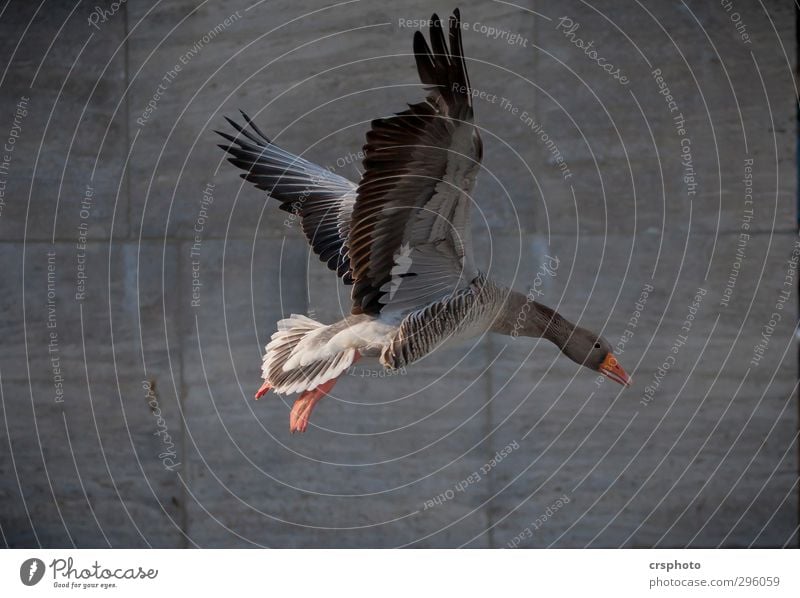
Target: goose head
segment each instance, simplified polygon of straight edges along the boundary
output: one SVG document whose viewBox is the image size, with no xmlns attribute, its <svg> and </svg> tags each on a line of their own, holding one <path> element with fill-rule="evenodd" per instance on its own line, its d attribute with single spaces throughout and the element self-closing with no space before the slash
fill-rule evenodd
<svg viewBox="0 0 800 598">
<path fill-rule="evenodd" d="M 562 352 L 573 361 L 588 368 L 596 371 L 613 381 L 625 386 L 629 386 L 631 382 L 630 378 L 614 355 L 610 343 L 601 337 L 586 329 L 576 326 L 561 347 Z"/>
<path fill-rule="evenodd" d="M 598 372 L 608 378 L 624 386 L 630 385 L 630 378 L 613 354 L 611 344 L 600 336 L 589 330 L 574 324 L 549 307 L 533 300 L 529 297 L 518 292 L 511 290 L 492 328 L 493 331 L 512 336 L 523 336 L 546 339 L 558 346 L 562 353 L 578 364 Z"/>
</svg>

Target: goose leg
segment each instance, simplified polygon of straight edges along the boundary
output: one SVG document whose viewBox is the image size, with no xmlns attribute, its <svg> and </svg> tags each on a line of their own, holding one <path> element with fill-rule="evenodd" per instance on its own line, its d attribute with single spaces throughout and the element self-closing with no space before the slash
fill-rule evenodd
<svg viewBox="0 0 800 598">
<path fill-rule="evenodd" d="M 315 406 L 325 395 L 329 393 L 338 380 L 337 377 L 322 384 L 311 390 L 303 392 L 295 402 L 290 413 L 290 433 L 298 432 L 302 433 L 306 431 L 311 414 Z M 352 363 L 354 363 L 360 358 L 360 354 L 356 352 Z"/>
<path fill-rule="evenodd" d="M 301 433 L 306 431 L 311 414 L 317 403 L 330 391 L 339 378 L 336 378 L 324 383 L 312 390 L 303 392 L 293 405 L 290 415 L 290 433 L 300 432 Z"/>
<path fill-rule="evenodd" d="M 255 394 L 255 400 L 259 399 L 264 395 L 271 389 L 271 384 L 267 381 L 265 381 Z"/>
</svg>

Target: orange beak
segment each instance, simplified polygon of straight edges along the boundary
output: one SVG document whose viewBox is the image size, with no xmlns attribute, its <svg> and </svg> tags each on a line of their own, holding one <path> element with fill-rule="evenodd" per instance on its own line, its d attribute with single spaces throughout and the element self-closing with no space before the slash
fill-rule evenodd
<svg viewBox="0 0 800 598">
<path fill-rule="evenodd" d="M 612 353 L 608 353 L 599 368 L 600 373 L 612 380 L 624 386 L 628 386 L 631 384 L 631 380 Z"/>
</svg>

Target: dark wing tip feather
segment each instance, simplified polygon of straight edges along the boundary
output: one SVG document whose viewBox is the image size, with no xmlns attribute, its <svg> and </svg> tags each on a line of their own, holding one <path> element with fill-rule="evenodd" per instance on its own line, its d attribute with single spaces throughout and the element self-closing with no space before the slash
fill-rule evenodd
<svg viewBox="0 0 800 598">
<path fill-rule="evenodd" d="M 244 111 L 240 109 L 240 113 L 250 127 L 268 143 L 272 143 L 270 139 L 263 133 L 255 123 Z"/>
<path fill-rule="evenodd" d="M 237 138 L 227 133 L 221 131 L 215 130 L 214 132 L 216 133 L 228 141 L 232 142 L 233 143 L 238 143 L 238 142 Z"/>
<path fill-rule="evenodd" d="M 353 184 L 344 178 L 287 151 L 274 144 L 244 111 L 240 111 L 244 125 L 226 116 L 225 119 L 237 134 L 214 130 L 229 144 L 217 144 L 227 155 L 227 161 L 242 171 L 239 176 L 281 203 L 280 209 L 292 213 L 299 210 L 303 231 L 314 251 L 327 266 L 341 276 L 345 284 L 352 284 L 353 278 L 350 272 L 350 262 L 346 252 L 346 234 L 342 236 L 342 221 L 349 223 L 350 206 L 342 200 L 356 188 Z"/>
<path fill-rule="evenodd" d="M 434 192 L 417 181 L 416 174 L 423 173 L 428 180 L 442 180 L 447 161 L 439 159 L 452 141 L 452 134 L 458 124 L 472 121 L 472 102 L 461 42 L 461 12 L 455 9 L 447 24 L 448 32 L 436 13 L 432 14 L 428 37 L 418 30 L 413 34 L 413 50 L 419 78 L 429 93 L 425 101 L 409 105 L 409 109 L 390 118 L 374 119 L 366 138 L 364 165 L 365 171 L 358 189 L 347 246 L 353 277 L 352 313 L 379 314 L 383 305 L 383 284 L 388 281 L 394 258 L 394 250 L 402 241 L 404 226 L 397 214 L 421 207 L 420 202 Z M 418 160 L 409 148 L 418 146 L 427 148 L 419 154 L 432 159 Z M 473 143 L 473 151 L 480 157 L 479 143 Z"/>
<path fill-rule="evenodd" d="M 456 9 L 450 17 L 448 24 L 448 39 L 445 38 L 442 22 L 435 12 L 432 16 L 429 30 L 430 46 L 421 31 L 414 32 L 413 47 L 419 76 L 422 83 L 438 91 L 444 101 L 453 110 L 452 114 L 462 118 L 469 118 L 472 105 L 469 80 L 467 73 L 462 44 L 460 11 Z"/>
<path fill-rule="evenodd" d="M 442 23 L 437 14 L 435 12 L 431 18 L 431 26 L 429 32 L 431 40 L 431 45 L 433 52 L 433 58 L 434 62 L 438 68 L 446 68 L 449 64 L 449 52 L 446 43 Z"/>
<path fill-rule="evenodd" d="M 454 63 L 459 71 L 459 78 L 465 83 L 467 88 L 471 88 L 465 61 L 461 32 L 461 26 L 460 11 L 456 8 L 450 18 L 449 24 L 450 34 L 450 49 L 454 59 Z M 471 103 L 471 94 L 469 98 Z"/>
<path fill-rule="evenodd" d="M 228 116 L 224 116 L 225 120 L 238 131 L 241 132 L 243 131 L 243 128 L 235 121 L 229 117 Z"/>
<path fill-rule="evenodd" d="M 413 48 L 419 76 L 422 82 L 427 85 L 436 85 L 436 76 L 435 69 L 436 69 L 430 49 L 424 36 L 420 31 L 416 31 L 413 40 Z"/>
<path fill-rule="evenodd" d="M 255 136 L 252 132 L 248 130 L 246 126 L 244 127 L 232 119 L 226 116 L 224 118 L 240 135 L 248 139 L 257 145 L 262 147 L 270 142 L 263 133 L 261 133 L 248 117 L 243 113 L 242 113 L 245 118 L 247 124 L 259 137 Z M 234 142 L 241 144 L 241 138 L 237 138 Z"/>
</svg>

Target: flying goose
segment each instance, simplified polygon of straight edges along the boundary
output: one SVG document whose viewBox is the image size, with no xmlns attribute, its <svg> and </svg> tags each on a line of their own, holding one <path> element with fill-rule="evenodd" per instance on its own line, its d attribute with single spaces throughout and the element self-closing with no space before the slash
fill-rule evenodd
<svg viewBox="0 0 800 598">
<path fill-rule="evenodd" d="M 258 399 L 270 390 L 280 394 L 300 393 L 290 412 L 290 432 L 305 432 L 314 406 L 331 390 L 338 378 L 359 358 L 368 358 L 391 370 L 412 364 L 446 342 L 491 332 L 544 338 L 555 343 L 568 358 L 625 386 L 630 379 L 613 355 L 610 344 L 595 333 L 571 323 L 555 311 L 483 275 L 474 265 L 470 233 L 469 211 L 471 194 L 482 156 L 482 142 L 474 122 L 471 90 L 462 49 L 460 15 L 457 8 L 449 20 L 449 45 L 437 14 L 431 17 L 430 48 L 421 32 L 415 32 L 413 46 L 418 74 L 428 93 L 426 99 L 395 115 L 373 120 L 364 145 L 363 176 L 358 184 L 274 145 L 245 113 L 243 126 L 227 118 L 238 134 L 220 133 L 231 145 L 220 145 L 231 163 L 245 171 L 241 176 L 280 202 L 280 209 L 299 216 L 304 234 L 316 255 L 352 289 L 352 313 L 334 324 L 324 324 L 297 313 L 279 321 L 263 356 L 263 383 L 254 396 Z M 524 310 L 528 312 L 521 326 L 518 316 Z"/>
</svg>

